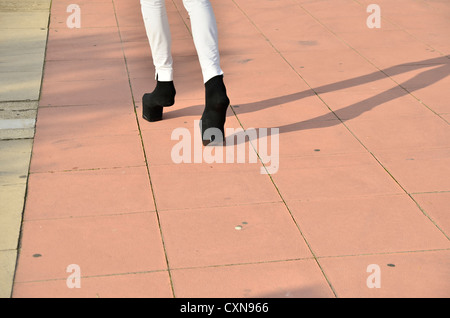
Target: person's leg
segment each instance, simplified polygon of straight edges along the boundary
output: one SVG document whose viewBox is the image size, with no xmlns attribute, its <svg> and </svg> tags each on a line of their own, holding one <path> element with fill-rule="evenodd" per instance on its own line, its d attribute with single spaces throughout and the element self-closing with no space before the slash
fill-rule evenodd
<svg viewBox="0 0 450 318">
<path fill-rule="evenodd" d="M 155 90 L 151 93 L 144 94 L 142 99 L 143 117 L 149 121 L 157 121 L 162 119 L 163 107 L 173 105 L 176 92 L 173 83 L 173 62 L 171 52 L 171 36 L 166 9 L 165 4 L 165 0 L 140 0 L 141 4 L 141 9 L 146 30 L 152 54 L 155 71 L 155 77 L 157 84 Z"/>
<path fill-rule="evenodd" d="M 162 81 L 173 81 L 173 62 L 171 52 L 171 35 L 165 4 L 165 0 L 140 0 L 143 19 L 152 54 L 154 66 L 155 66 L 155 77 Z"/>
<path fill-rule="evenodd" d="M 205 108 L 201 120 L 202 137 L 207 129 L 212 128 L 219 129 L 224 138 L 224 126 L 226 118 L 226 113 L 230 102 L 227 96 L 226 89 L 223 80 L 223 72 L 220 66 L 220 57 L 218 43 L 218 35 L 217 26 L 214 13 L 211 4 L 209 0 L 183 0 L 183 4 L 188 12 L 190 17 L 192 33 L 202 71 L 205 88 Z M 208 144 L 211 140 L 203 140 L 204 145 Z"/>
</svg>

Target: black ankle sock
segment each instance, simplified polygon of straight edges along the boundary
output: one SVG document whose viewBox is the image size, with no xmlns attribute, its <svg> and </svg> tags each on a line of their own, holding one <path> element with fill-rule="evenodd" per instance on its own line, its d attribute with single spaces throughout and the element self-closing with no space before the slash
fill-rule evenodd
<svg viewBox="0 0 450 318">
<path fill-rule="evenodd" d="M 169 81 L 165 82 L 157 81 L 156 87 L 152 93 L 148 93 L 144 94 L 142 98 L 143 114 L 143 118 L 149 121 L 157 121 L 162 119 L 163 107 L 171 106 L 174 104 L 176 92 L 173 81 Z"/>
<path fill-rule="evenodd" d="M 224 139 L 225 137 L 224 130 L 224 126 L 226 118 L 226 112 L 231 100 L 227 97 L 226 88 L 223 81 L 223 75 L 219 75 L 212 78 L 205 83 L 205 108 L 201 118 L 201 126 L 202 138 L 203 140 L 204 132 L 209 128 L 218 128 L 221 132 Z M 207 139 L 202 141 L 205 146 L 215 140 L 210 140 Z"/>
</svg>

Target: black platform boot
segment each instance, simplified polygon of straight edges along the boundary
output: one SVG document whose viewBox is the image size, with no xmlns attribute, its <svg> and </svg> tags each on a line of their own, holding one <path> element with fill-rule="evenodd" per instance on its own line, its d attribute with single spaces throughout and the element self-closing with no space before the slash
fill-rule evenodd
<svg viewBox="0 0 450 318">
<path fill-rule="evenodd" d="M 205 108 L 201 118 L 201 129 L 203 145 L 205 146 L 214 141 L 207 138 L 205 141 L 204 132 L 209 128 L 216 128 L 220 130 L 224 139 L 225 139 L 224 126 L 226 119 L 226 114 L 230 101 L 227 95 L 223 79 L 223 74 L 212 78 L 205 83 Z"/>
<path fill-rule="evenodd" d="M 142 100 L 143 114 L 143 118 L 148 121 L 153 122 L 162 120 L 163 112 L 163 107 L 168 107 L 174 105 L 176 92 L 173 81 L 162 82 L 158 81 L 156 87 L 152 93 L 147 93 L 143 95 Z"/>
</svg>

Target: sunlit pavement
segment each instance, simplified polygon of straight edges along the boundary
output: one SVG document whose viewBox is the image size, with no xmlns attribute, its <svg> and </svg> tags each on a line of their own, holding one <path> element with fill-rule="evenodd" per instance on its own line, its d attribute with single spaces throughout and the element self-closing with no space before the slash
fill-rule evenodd
<svg viewBox="0 0 450 318">
<path fill-rule="evenodd" d="M 0 266 L 7 269 L 1 297 L 145 297 L 450 297 L 450 132 L 449 127 L 450 113 L 450 2 L 435 0 L 376 0 L 325 0 L 211 0 L 218 22 L 222 69 L 231 103 L 227 117 L 227 147 L 202 147 L 197 126 L 203 110 L 204 85 L 190 30 L 190 22 L 181 0 L 166 0 L 172 35 L 177 95 L 175 105 L 165 109 L 163 121 L 150 123 L 142 119 L 141 96 L 156 86 L 151 56 L 138 0 L 52 0 L 48 37 L 34 133 L 19 140 L 32 141 L 31 159 L 19 159 L 1 150 L 2 177 L 23 160 L 28 170 L 22 183 L 3 179 L 1 197 L 16 184 L 27 185 L 22 218 L 4 216 L 16 224 L 1 234 Z M 239 135 L 240 127 L 258 135 L 234 145 L 230 136 Z M 31 81 L 36 74 L 39 68 L 28 73 Z M 12 209 L 2 207 L 1 218 Z M 228 160 L 220 160 L 220 150 Z M 8 101 L 35 98 L 12 98 Z"/>
</svg>

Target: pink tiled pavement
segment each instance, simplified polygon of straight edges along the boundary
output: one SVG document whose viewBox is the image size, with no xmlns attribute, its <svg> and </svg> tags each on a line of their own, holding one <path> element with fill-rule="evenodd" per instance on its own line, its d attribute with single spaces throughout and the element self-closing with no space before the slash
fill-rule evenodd
<svg viewBox="0 0 450 318">
<path fill-rule="evenodd" d="M 171 137 L 176 128 L 181 128 L 195 145 L 196 125 L 203 109 L 204 87 L 190 31 L 189 19 L 181 0 L 166 0 L 172 32 L 177 101 L 161 122 L 149 123 L 141 118 L 141 96 L 155 87 L 153 67 L 138 0 L 77 0 L 83 16 L 81 29 L 66 28 L 67 6 L 74 1 L 53 0 L 45 66 L 33 151 L 13 297 L 450 297 L 450 182 L 449 78 L 450 58 L 450 3 L 437 0 L 379 0 L 382 22 L 380 30 L 367 28 L 369 0 L 211 0 L 217 17 L 222 65 L 232 106 L 227 113 L 227 128 L 279 128 L 279 166 L 271 175 L 261 174 L 262 162 L 200 163 L 189 162 L 176 164 L 170 154 L 180 139 Z M 69 264 L 80 265 L 81 289 L 71 289 L 66 285 Z M 373 265 L 379 269 L 380 288 L 373 288 L 369 281 Z M 248 140 L 244 142 L 246 159 L 253 150 Z"/>
</svg>

